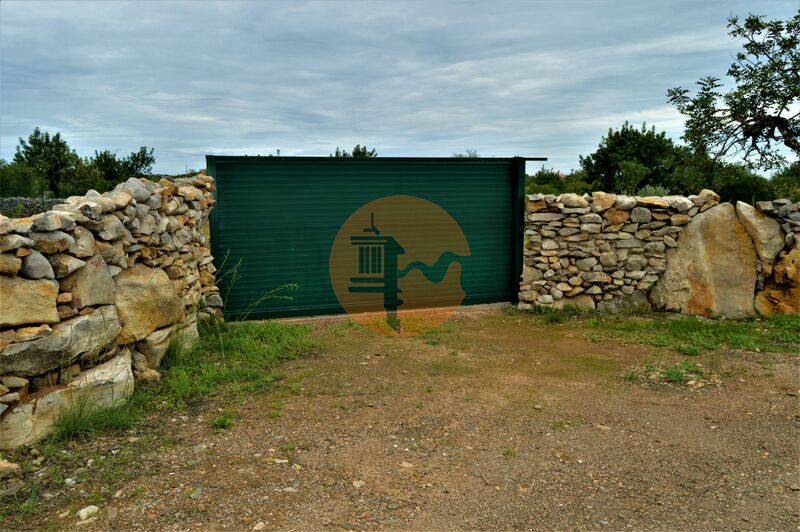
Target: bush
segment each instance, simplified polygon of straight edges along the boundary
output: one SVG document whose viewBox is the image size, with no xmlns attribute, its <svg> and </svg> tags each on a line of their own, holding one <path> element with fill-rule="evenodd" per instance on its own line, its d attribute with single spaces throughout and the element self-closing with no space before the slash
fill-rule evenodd
<svg viewBox="0 0 800 532">
<path fill-rule="evenodd" d="M 0 197 L 35 197 L 41 195 L 41 183 L 38 181 L 32 168 L 26 165 L 18 163 L 8 163 L 0 158 Z"/>
<path fill-rule="evenodd" d="M 793 201 L 800 201 L 800 161 L 797 161 L 785 169 L 773 175 L 770 181 L 771 186 L 773 190 L 773 196 L 775 199 L 782 198 L 787 198 Z"/>
<path fill-rule="evenodd" d="M 774 199 L 774 192 L 771 182 L 742 165 L 727 164 L 720 166 L 717 170 L 710 187 L 725 201 L 735 202 L 742 201 L 752 204 L 757 201 Z"/>
<path fill-rule="evenodd" d="M 553 169 L 547 169 L 544 166 L 534 174 L 526 176 L 526 194 L 532 194 L 536 193 L 545 194 L 558 194 L 569 192 L 580 194 L 591 192 L 591 186 L 586 180 L 585 172 L 581 171 L 573 171 L 568 174 L 563 174 Z"/>
<path fill-rule="evenodd" d="M 639 190 L 637 193 L 638 196 L 666 196 L 670 194 L 669 189 L 660 185 L 647 185 Z"/>
</svg>

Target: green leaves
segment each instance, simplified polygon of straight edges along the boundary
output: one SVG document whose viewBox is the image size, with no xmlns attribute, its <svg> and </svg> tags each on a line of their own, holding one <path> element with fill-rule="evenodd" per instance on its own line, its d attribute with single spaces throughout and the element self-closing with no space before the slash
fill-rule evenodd
<svg viewBox="0 0 800 532">
<path fill-rule="evenodd" d="M 727 74 L 734 82 L 734 87 L 724 93 L 718 78 L 709 76 L 699 80 L 697 93 L 692 97 L 689 90 L 679 87 L 667 90 L 668 99 L 687 119 L 683 138 L 695 153 L 710 154 L 716 159 L 741 156 L 751 168 L 758 167 L 769 170 L 784 167 L 788 161 L 780 149 L 784 146 L 800 156 L 800 114 L 797 110 L 800 92 L 800 10 L 796 15 L 787 21 L 769 21 L 764 17 L 750 14 L 742 23 L 738 17 L 731 17 L 728 23 L 729 35 L 742 43 L 743 50 L 737 52 Z"/>
<path fill-rule="evenodd" d="M 634 193 L 640 188 L 647 185 L 667 185 L 668 178 L 673 172 L 678 160 L 676 153 L 677 148 L 664 132 L 657 133 L 654 127 L 648 129 L 645 123 L 639 129 L 626 122 L 618 129 L 610 129 L 607 135 L 602 139 L 598 148 L 594 153 L 580 158 L 581 167 L 585 171 L 587 180 L 593 185 L 593 189 L 621 193 Z"/>
<path fill-rule="evenodd" d="M 110 189 L 115 185 L 130 178 L 145 175 L 150 172 L 155 161 L 152 148 L 143 147 L 126 157 L 120 158 L 109 150 L 96 151 L 93 158 L 81 158 L 57 132 L 51 136 L 49 132 L 42 132 L 39 128 L 35 128 L 33 133 L 26 139 L 20 137 L 13 163 L 0 165 L 0 193 L 4 196 L 33 196 L 49 191 L 55 197 L 84 194 L 89 188 L 102 192 Z"/>
<path fill-rule="evenodd" d="M 377 153 L 375 149 L 368 149 L 366 145 L 362 147 L 361 145 L 357 144 L 350 153 L 345 149 L 337 147 L 335 153 L 330 155 L 331 157 L 340 158 L 368 158 L 377 157 Z"/>
</svg>

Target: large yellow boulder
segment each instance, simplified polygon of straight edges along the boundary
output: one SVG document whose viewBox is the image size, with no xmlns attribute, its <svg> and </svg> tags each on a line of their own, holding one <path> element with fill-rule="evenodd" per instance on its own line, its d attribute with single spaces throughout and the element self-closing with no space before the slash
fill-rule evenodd
<svg viewBox="0 0 800 532">
<path fill-rule="evenodd" d="M 132 267 L 124 270 L 115 277 L 116 291 L 116 305 L 119 316 L 123 322 L 123 328 L 117 339 L 117 344 L 125 344 L 144 339 L 158 328 L 174 324 L 183 317 L 183 305 L 166 273 L 160 268 L 151 268 L 139 263 Z"/>
<path fill-rule="evenodd" d="M 59 283 L 54 280 L 43 279 L 39 280 L 31 280 L 15 277 L 0 275 L 0 327 L 27 324 L 50 324 L 59 322 L 59 317 L 56 306 L 56 300 L 59 289 Z"/>
<path fill-rule="evenodd" d="M 666 270 L 650 292 L 650 300 L 654 308 L 690 314 L 739 318 L 755 315 L 754 300 L 756 281 L 756 250 L 749 234 L 738 218 L 733 205 L 727 203 L 715 206 L 695 216 L 682 232 L 677 247 L 668 251 Z"/>
<path fill-rule="evenodd" d="M 764 289 L 757 294 L 755 303 L 757 311 L 763 315 L 768 315 L 788 313 L 800 313 L 800 246 L 795 246 L 791 251 L 783 256 L 774 267 L 773 276 L 768 280 Z"/>
</svg>

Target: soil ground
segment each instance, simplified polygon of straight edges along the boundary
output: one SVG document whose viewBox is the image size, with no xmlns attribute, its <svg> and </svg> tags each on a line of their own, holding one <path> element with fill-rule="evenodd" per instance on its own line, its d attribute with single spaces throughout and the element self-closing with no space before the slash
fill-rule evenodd
<svg viewBox="0 0 800 532">
<path fill-rule="evenodd" d="M 311 322 L 311 333 L 319 347 L 315 355 L 285 363 L 286 378 L 280 386 L 265 393 L 201 400 L 180 411 L 165 409 L 131 434 L 72 444 L 67 450 L 81 467 L 88 456 L 96 457 L 91 467 L 83 467 L 80 483 L 40 495 L 37 511 L 7 516 L 3 529 L 74 529 L 77 511 L 92 502 L 101 508 L 81 529 L 154 530 L 357 529 L 797 529 L 800 524 L 799 358 L 789 355 L 716 350 L 693 358 L 700 363 L 715 359 L 721 382 L 699 388 L 622 377 L 649 364 L 686 359 L 673 350 L 597 338 L 578 321 L 548 324 L 539 317 L 495 310 L 456 316 L 436 334 L 392 339 L 348 322 Z M 210 421 L 222 412 L 232 412 L 231 428 L 214 430 Z"/>
</svg>

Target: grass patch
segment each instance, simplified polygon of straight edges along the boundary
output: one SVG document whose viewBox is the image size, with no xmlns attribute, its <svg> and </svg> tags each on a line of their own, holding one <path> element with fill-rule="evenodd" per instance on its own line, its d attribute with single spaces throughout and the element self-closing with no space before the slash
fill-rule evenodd
<svg viewBox="0 0 800 532">
<path fill-rule="evenodd" d="M 558 324 L 562 323 L 566 320 L 566 316 L 560 312 L 550 312 L 543 314 L 544 323 L 551 324 Z"/>
<path fill-rule="evenodd" d="M 455 329 L 455 324 L 448 322 L 438 327 L 429 329 L 420 334 L 420 338 L 427 344 L 432 346 L 441 345 L 445 340 L 446 335 L 450 333 Z"/>
<path fill-rule="evenodd" d="M 509 458 L 514 457 L 515 453 L 512 448 L 508 447 L 506 447 L 502 449 L 501 454 L 504 458 Z"/>
<path fill-rule="evenodd" d="M 707 386 L 719 386 L 722 382 L 721 378 L 736 376 L 736 372 L 720 373 L 717 361 L 712 358 L 705 364 L 691 362 L 687 359 L 673 363 L 654 362 L 646 365 L 640 369 L 636 369 L 625 372 L 622 376 L 624 380 L 630 382 L 639 381 L 654 384 L 669 384 L 699 388 Z"/>
<path fill-rule="evenodd" d="M 362 327 L 360 325 L 351 319 L 345 320 L 330 324 L 328 328 L 331 333 L 338 337 L 343 337 L 347 335 L 348 331 L 355 329 L 359 329 Z"/>
<path fill-rule="evenodd" d="M 725 320 L 705 319 L 692 316 L 684 316 L 656 319 L 649 317 L 611 316 L 602 316 L 591 318 L 585 322 L 590 329 L 588 339 L 606 340 L 614 337 L 633 343 L 641 343 L 661 347 L 673 348 L 685 356 L 697 356 L 703 351 L 723 348 L 765 352 L 778 352 L 792 354 L 800 354 L 800 315 L 781 315 L 752 320 Z"/>
<path fill-rule="evenodd" d="M 60 411 L 55 421 L 54 436 L 43 448 L 45 455 L 60 442 L 75 440 L 89 440 L 100 434 L 125 432 L 135 426 L 145 414 L 162 401 L 179 408 L 188 400 L 203 395 L 212 395 L 221 391 L 236 393 L 264 391 L 284 376 L 277 369 L 281 362 L 294 358 L 313 347 L 307 327 L 270 322 L 262 323 L 246 323 L 234 325 L 214 321 L 199 324 L 200 337 L 192 347 L 186 348 L 187 343 L 177 336 L 172 339 L 162 363 L 162 380 L 158 383 L 138 388 L 126 402 L 107 408 L 99 408 L 85 398 L 81 398 Z M 230 414 L 226 413 L 212 421 L 214 428 L 228 428 L 232 422 Z"/>
<path fill-rule="evenodd" d="M 162 364 L 164 372 L 159 391 L 174 405 L 179 406 L 198 396 L 212 395 L 225 388 L 248 393 L 264 391 L 284 376 L 278 369 L 280 362 L 293 359 L 312 348 L 314 344 L 308 335 L 308 327 L 271 322 L 259 323 L 250 322 L 230 324 L 219 321 L 211 321 L 200 324 L 200 336 L 193 347 L 186 349 L 180 339 L 172 342 Z"/>
<path fill-rule="evenodd" d="M 445 359 L 440 359 L 434 360 L 428 364 L 427 372 L 432 376 L 462 376 L 474 374 L 476 369 L 455 358 L 450 357 Z"/>
<path fill-rule="evenodd" d="M 566 430 L 572 427 L 572 425 L 569 421 L 563 420 L 558 420 L 554 422 L 553 422 L 551 426 L 552 429 L 558 431 L 562 430 Z"/>
<path fill-rule="evenodd" d="M 680 353 L 687 356 L 698 356 L 700 353 L 700 348 L 694 345 L 690 344 L 682 344 L 677 346 L 676 350 Z"/>
<path fill-rule="evenodd" d="M 704 369 L 699 365 L 691 363 L 687 360 L 685 360 L 666 367 L 662 371 L 663 377 L 666 382 L 675 383 L 682 383 L 694 378 L 700 378 L 705 374 Z"/>
</svg>

